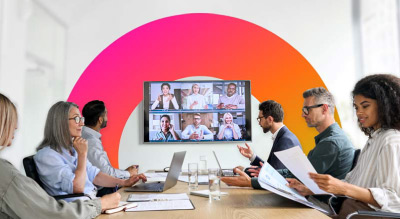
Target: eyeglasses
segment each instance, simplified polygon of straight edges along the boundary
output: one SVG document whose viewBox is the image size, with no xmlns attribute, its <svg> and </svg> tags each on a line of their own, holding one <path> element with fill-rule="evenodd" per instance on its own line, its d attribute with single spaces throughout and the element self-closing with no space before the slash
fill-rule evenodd
<svg viewBox="0 0 400 219">
<path fill-rule="evenodd" d="M 257 120 L 260 124 L 261 119 L 266 117 L 263 116 L 261 117 L 257 117 Z"/>
<path fill-rule="evenodd" d="M 76 124 L 79 124 L 80 122 L 84 123 L 85 119 L 86 118 L 82 117 L 76 116 L 77 117 L 69 118 L 69 120 L 75 120 Z"/>
<path fill-rule="evenodd" d="M 302 109 L 303 113 L 306 115 L 308 115 L 310 111 L 311 108 L 317 108 L 322 106 L 325 104 L 319 104 L 315 105 L 309 106 L 304 106 Z"/>
</svg>

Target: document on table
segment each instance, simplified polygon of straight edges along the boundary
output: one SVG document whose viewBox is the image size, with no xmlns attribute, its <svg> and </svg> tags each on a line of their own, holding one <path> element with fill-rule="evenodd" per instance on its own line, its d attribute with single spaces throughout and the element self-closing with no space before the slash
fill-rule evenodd
<svg viewBox="0 0 400 219">
<path fill-rule="evenodd" d="M 126 211 L 151 211 L 174 210 L 191 210 L 195 208 L 186 193 L 181 193 L 179 194 L 140 194 L 138 195 L 134 194 L 130 195 L 128 200 L 134 200 L 133 204 L 134 203 L 138 203 L 136 208 L 127 209 Z"/>
<path fill-rule="evenodd" d="M 180 193 L 176 194 L 130 194 L 127 200 L 129 202 L 133 202 L 152 201 L 158 201 L 177 200 L 185 200 L 189 199 L 189 198 L 186 193 Z"/>
<path fill-rule="evenodd" d="M 168 172 L 164 172 L 160 173 L 144 173 L 147 178 L 147 182 L 165 182 Z"/>
<path fill-rule="evenodd" d="M 308 172 L 316 173 L 316 171 L 301 149 L 301 148 L 296 146 L 289 149 L 283 151 L 275 152 L 275 154 L 278 158 L 296 177 L 315 194 L 328 194 L 333 195 L 320 189 L 316 183 L 309 176 Z"/>
<path fill-rule="evenodd" d="M 266 162 L 265 162 L 260 172 L 258 177 L 258 181 L 262 188 L 263 188 L 276 194 L 289 199 L 300 203 L 318 210 L 326 214 L 330 214 L 331 213 L 323 209 L 309 201 L 304 197 L 300 195 L 297 191 L 287 186 L 287 181 L 271 166 Z"/>
</svg>

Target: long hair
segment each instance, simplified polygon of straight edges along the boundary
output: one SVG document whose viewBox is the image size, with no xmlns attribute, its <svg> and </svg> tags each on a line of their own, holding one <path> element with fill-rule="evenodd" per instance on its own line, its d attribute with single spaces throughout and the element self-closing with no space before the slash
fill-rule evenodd
<svg viewBox="0 0 400 219">
<path fill-rule="evenodd" d="M 395 129 L 400 130 L 400 79 L 395 76 L 387 74 L 376 74 L 365 77 L 357 82 L 352 92 L 353 100 L 355 95 L 361 95 L 367 98 L 373 99 L 377 101 L 378 111 L 378 121 L 383 129 Z M 370 137 L 373 130 L 372 128 L 363 128 L 359 122 L 359 127 L 366 135 Z"/>
<path fill-rule="evenodd" d="M 72 137 L 69 130 L 69 114 L 70 110 L 74 107 L 79 108 L 76 104 L 71 102 L 59 101 L 51 107 L 48 113 L 45 125 L 44 134 L 44 138 L 40 144 L 37 148 L 37 151 L 47 146 L 60 153 L 62 153 L 62 147 L 68 150 L 72 150 Z"/>
<path fill-rule="evenodd" d="M 14 131 L 17 126 L 17 119 L 18 121 L 17 111 L 15 106 L 7 97 L 0 93 L 0 146 L 7 146 L 8 142 L 10 142 L 13 136 Z"/>
<path fill-rule="evenodd" d="M 223 116 L 223 124 L 226 125 L 226 118 L 229 114 L 230 115 L 232 119 L 232 123 L 230 124 L 234 125 L 233 118 L 232 114 L 230 113 L 225 113 Z"/>
</svg>

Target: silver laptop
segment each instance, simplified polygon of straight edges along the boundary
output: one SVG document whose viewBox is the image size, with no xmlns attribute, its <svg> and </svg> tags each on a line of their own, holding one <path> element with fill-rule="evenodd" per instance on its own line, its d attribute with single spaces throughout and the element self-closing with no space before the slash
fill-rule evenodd
<svg viewBox="0 0 400 219">
<path fill-rule="evenodd" d="M 218 165 L 221 171 L 221 175 L 227 177 L 235 176 L 236 175 L 233 171 L 233 169 L 222 169 L 218 159 L 214 150 L 213 153 L 217 162 Z"/>
<path fill-rule="evenodd" d="M 176 185 L 181 171 L 183 162 L 185 157 L 186 151 L 181 151 L 183 152 L 175 152 L 170 166 L 165 183 L 163 182 L 142 183 L 128 188 L 124 190 L 127 192 L 162 192 L 167 190 L 171 188 Z"/>
</svg>

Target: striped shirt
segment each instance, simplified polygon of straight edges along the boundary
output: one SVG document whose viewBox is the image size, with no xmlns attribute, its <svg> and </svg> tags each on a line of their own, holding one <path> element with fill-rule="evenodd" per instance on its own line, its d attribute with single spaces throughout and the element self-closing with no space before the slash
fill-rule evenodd
<svg viewBox="0 0 400 219">
<path fill-rule="evenodd" d="M 375 200 L 382 208 L 378 208 L 369 204 L 369 206 L 376 210 L 400 213 L 400 132 L 393 129 L 384 130 L 380 129 L 373 133 L 371 137 L 367 142 L 360 155 L 357 164 L 353 170 L 348 173 L 344 181 L 360 187 L 367 188 L 371 191 L 372 195 Z"/>
</svg>

